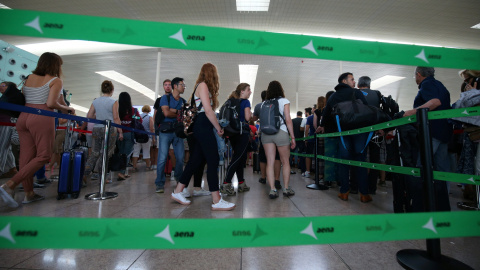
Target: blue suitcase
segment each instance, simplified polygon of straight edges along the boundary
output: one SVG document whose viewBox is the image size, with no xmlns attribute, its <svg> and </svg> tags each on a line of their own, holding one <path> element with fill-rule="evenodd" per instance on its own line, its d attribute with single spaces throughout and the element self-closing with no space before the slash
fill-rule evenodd
<svg viewBox="0 0 480 270">
<path fill-rule="evenodd" d="M 82 180 L 85 167 L 84 152 L 76 150 L 70 150 L 72 151 L 67 151 L 62 154 L 59 173 L 58 189 L 58 193 L 57 200 L 60 200 L 64 198 L 68 195 L 71 195 L 75 199 L 79 197 L 80 192 L 82 185 Z"/>
</svg>

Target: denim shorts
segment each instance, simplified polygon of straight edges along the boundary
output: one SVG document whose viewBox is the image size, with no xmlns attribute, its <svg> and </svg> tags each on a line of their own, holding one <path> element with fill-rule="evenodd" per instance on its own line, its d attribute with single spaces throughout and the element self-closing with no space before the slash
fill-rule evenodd
<svg viewBox="0 0 480 270">
<path fill-rule="evenodd" d="M 261 138 L 262 142 L 262 144 L 274 143 L 277 146 L 281 146 L 290 145 L 290 138 L 288 133 L 282 130 L 281 130 L 277 133 L 272 135 L 262 134 Z"/>
</svg>

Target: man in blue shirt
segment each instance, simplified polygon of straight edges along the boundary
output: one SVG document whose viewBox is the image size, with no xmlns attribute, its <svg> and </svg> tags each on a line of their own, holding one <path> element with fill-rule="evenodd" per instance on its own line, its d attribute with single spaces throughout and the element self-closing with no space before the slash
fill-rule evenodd
<svg viewBox="0 0 480 270">
<path fill-rule="evenodd" d="M 419 89 L 413 105 L 414 109 L 405 111 L 404 118 L 416 114 L 418 108 L 427 108 L 431 111 L 451 109 L 450 98 L 450 93 L 441 82 L 434 78 L 435 68 L 427 67 L 417 67 L 415 71 L 415 79 Z M 450 172 L 450 164 L 448 154 L 448 143 L 453 133 L 452 127 L 447 121 L 447 119 L 440 119 L 436 120 L 430 120 L 430 134 L 432 138 L 432 144 L 434 167 L 435 171 Z M 446 181 L 435 181 L 435 189 L 437 194 L 436 207 L 436 211 L 450 211 L 450 207 Z M 412 203 L 413 211 L 423 211 L 422 188 L 421 181 L 415 181 L 415 187 L 412 196 Z M 420 160 L 417 165 L 420 166 Z"/>
<path fill-rule="evenodd" d="M 180 113 L 185 103 L 185 100 L 179 96 L 184 93 L 185 87 L 184 78 L 175 77 L 171 82 L 172 89 L 172 94 L 163 96 L 160 100 L 160 107 L 165 117 L 164 121 L 160 124 L 159 141 L 159 148 L 157 168 L 157 176 L 155 182 L 157 193 L 164 193 L 165 177 L 164 170 L 167 159 L 169 148 L 172 143 L 174 151 L 176 159 L 175 172 L 174 176 L 177 181 L 183 172 L 184 148 L 184 143 L 183 139 L 177 137 L 174 131 L 174 125 L 177 121 L 177 114 Z"/>
</svg>

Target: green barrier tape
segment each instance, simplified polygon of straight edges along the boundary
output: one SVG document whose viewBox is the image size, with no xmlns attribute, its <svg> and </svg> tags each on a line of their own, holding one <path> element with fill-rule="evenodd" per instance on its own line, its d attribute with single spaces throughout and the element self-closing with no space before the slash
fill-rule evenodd
<svg viewBox="0 0 480 270">
<path fill-rule="evenodd" d="M 428 113 L 428 119 L 431 120 L 439 119 L 452 118 L 458 117 L 475 116 L 480 116 L 480 107 L 470 107 L 466 108 L 462 108 L 446 110 L 437 111 L 433 111 Z"/>
<path fill-rule="evenodd" d="M 316 155 L 318 156 L 316 157 L 324 160 L 343 164 L 357 166 L 361 167 L 368 168 L 396 173 L 404 174 L 409 175 L 416 176 L 420 176 L 420 168 L 405 167 L 390 165 L 372 163 L 366 162 L 362 162 L 350 160 L 339 159 L 320 155 Z"/>
<path fill-rule="evenodd" d="M 303 157 L 307 157 L 314 158 L 315 155 L 313 154 L 304 154 L 292 152 L 290 152 L 291 155 Z"/>
<path fill-rule="evenodd" d="M 311 139 L 313 139 L 316 137 L 313 135 L 311 136 L 299 138 L 294 139 L 297 141 L 303 141 Z"/>
<path fill-rule="evenodd" d="M 480 50 L 447 48 L 351 40 L 303 35 L 285 34 L 246 30 L 145 21 L 67 14 L 36 11 L 0 9 L 0 15 L 2 22 L 0 34 L 29 36 L 45 38 L 76 39 L 167 48 L 221 52 L 308 58 L 347 61 L 381 63 L 417 66 L 430 66 L 446 68 L 471 69 L 480 69 Z"/>
<path fill-rule="evenodd" d="M 386 241 L 456 237 L 469 237 L 480 236 L 480 215 L 475 212 L 435 212 L 427 213 L 337 216 L 278 218 L 228 219 L 155 219 L 73 218 L 28 217 L 0 217 L 0 248 L 29 249 L 42 249 L 46 248 L 63 249 L 178 249 L 231 248 L 281 246 Z"/>
<path fill-rule="evenodd" d="M 411 167 L 405 167 L 390 165 L 381 164 L 340 159 L 319 155 L 317 155 L 317 159 L 318 158 L 328 161 L 339 163 L 367 168 L 396 173 L 415 176 L 420 177 L 420 169 Z M 467 184 L 480 185 L 480 175 L 472 175 L 453 173 L 434 171 L 433 176 L 435 180 L 439 180 L 460 183 Z"/>
</svg>

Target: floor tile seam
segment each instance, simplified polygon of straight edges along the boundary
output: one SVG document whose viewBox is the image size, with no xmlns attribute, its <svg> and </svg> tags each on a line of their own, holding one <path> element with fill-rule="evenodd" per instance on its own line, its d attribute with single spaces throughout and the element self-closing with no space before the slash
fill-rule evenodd
<svg viewBox="0 0 480 270">
<path fill-rule="evenodd" d="M 41 250 L 37 253 L 36 253 L 33 255 L 27 258 L 26 258 L 22 261 L 8 268 L 9 269 L 27 269 L 25 268 L 15 268 L 16 266 L 21 264 L 27 261 L 40 254 L 41 253 L 45 252 L 48 249 L 43 249 Z"/>
<path fill-rule="evenodd" d="M 332 249 L 335 253 L 345 265 L 349 270 L 351 270 L 352 269 L 344 259 L 337 251 L 332 245 L 332 244 L 327 245 Z"/>
<path fill-rule="evenodd" d="M 147 250 L 145 250 L 147 249 L 143 250 L 143 252 L 133 261 L 131 265 L 126 268 L 126 270 L 130 269 L 140 258 Z"/>
</svg>

